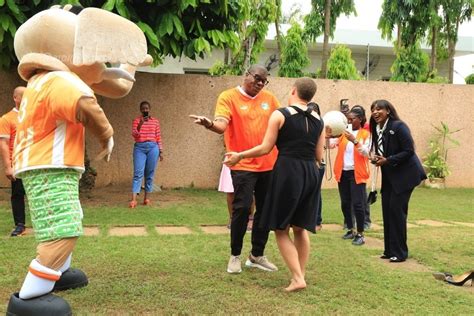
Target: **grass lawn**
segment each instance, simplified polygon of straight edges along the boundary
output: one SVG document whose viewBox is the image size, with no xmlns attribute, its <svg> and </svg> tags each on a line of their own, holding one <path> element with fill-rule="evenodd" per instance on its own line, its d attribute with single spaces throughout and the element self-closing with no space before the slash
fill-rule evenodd
<svg viewBox="0 0 474 316">
<path fill-rule="evenodd" d="M 408 238 L 411 260 L 424 269 L 409 269 L 402 265 L 385 263 L 379 258 L 382 248 L 366 245 L 359 248 L 341 239 L 344 230 L 335 231 L 324 228 L 324 224 L 342 224 L 342 218 L 337 190 L 323 190 L 323 230 L 311 236 L 311 256 L 307 269 L 308 289 L 295 293 L 284 293 L 283 288 L 288 285 L 289 274 L 278 252 L 273 233 L 267 245 L 266 254 L 281 270 L 271 273 L 245 268 L 241 274 L 231 276 L 225 271 L 229 254 L 229 235 L 213 235 L 203 233 L 199 226 L 203 224 L 227 224 L 227 213 L 224 195 L 215 191 L 190 189 L 164 191 L 155 194 L 156 203 L 150 207 L 127 208 L 128 193 L 119 194 L 98 190 L 83 200 L 84 225 L 99 225 L 100 236 L 80 238 L 73 256 L 73 266 L 80 268 L 87 273 L 90 283 L 87 287 L 60 293 L 70 304 L 75 315 L 223 314 L 383 314 L 429 314 L 474 315 L 474 287 L 455 287 L 436 280 L 431 275 L 431 271 L 447 271 L 457 274 L 474 268 L 474 229 L 468 226 L 456 225 L 437 227 L 422 225 L 409 229 Z M 0 313 L 5 313 L 9 296 L 20 288 L 30 261 L 35 255 L 35 239 L 30 236 L 15 238 L 8 237 L 13 224 L 6 191 L 0 201 Z M 415 190 L 410 203 L 409 223 L 425 220 L 474 223 L 474 189 L 455 189 L 437 190 L 421 188 Z M 108 235 L 108 229 L 114 225 L 146 225 L 148 235 L 139 237 L 117 237 Z M 160 235 L 154 230 L 155 225 L 187 225 L 193 234 L 183 235 Z M 381 225 L 380 197 L 372 208 L 372 221 Z M 366 236 L 382 240 L 384 234 L 379 230 L 370 230 Z M 250 234 L 246 235 L 243 252 L 243 258 L 250 249 Z"/>
</svg>

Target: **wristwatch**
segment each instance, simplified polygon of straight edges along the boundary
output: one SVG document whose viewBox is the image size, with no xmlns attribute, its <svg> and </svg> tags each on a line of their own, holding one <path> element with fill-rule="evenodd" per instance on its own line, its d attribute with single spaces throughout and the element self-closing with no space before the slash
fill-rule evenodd
<svg viewBox="0 0 474 316">
<path fill-rule="evenodd" d="M 353 143 L 354 145 L 358 145 L 356 144 L 360 143 L 356 140 L 354 140 Z"/>
</svg>

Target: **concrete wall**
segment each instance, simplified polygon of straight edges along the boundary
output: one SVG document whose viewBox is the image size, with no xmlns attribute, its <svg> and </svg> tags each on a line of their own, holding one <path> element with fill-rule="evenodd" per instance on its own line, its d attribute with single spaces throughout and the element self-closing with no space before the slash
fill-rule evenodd
<svg viewBox="0 0 474 316">
<path fill-rule="evenodd" d="M 225 89 L 240 84 L 241 77 L 213 77 L 202 75 L 175 75 L 138 73 L 135 87 L 127 97 L 117 100 L 99 99 L 115 130 L 115 149 L 110 163 L 92 162 L 98 173 L 97 185 L 120 184 L 131 185 L 133 140 L 131 136 L 131 121 L 139 114 L 138 105 L 143 100 L 149 100 L 152 106 L 151 114 L 160 119 L 164 144 L 164 161 L 160 162 L 155 176 L 156 184 L 167 188 L 191 186 L 209 188 L 217 187 L 223 151 L 223 136 L 209 132 L 202 127 L 193 124 L 188 114 L 201 114 L 212 118 L 217 95 Z M 447 179 L 447 186 L 452 187 L 474 187 L 474 150 L 470 138 L 471 132 L 474 128 L 474 86 L 379 82 L 375 81 L 345 81 L 317 80 L 318 90 L 315 99 L 321 106 L 323 113 L 337 109 L 340 98 L 349 98 L 350 105 L 361 104 L 368 110 L 372 101 L 384 98 L 394 103 L 401 118 L 410 126 L 416 145 L 417 154 L 422 157 L 428 148 L 428 141 L 434 130 L 431 124 L 437 124 L 441 121 L 446 122 L 451 129 L 463 129 L 454 136 L 462 143 L 460 147 L 450 150 L 448 160 L 452 173 Z M 0 114 L 12 108 L 11 91 L 20 82 L 15 73 L 7 74 L 0 71 Z M 294 80 L 285 78 L 270 78 L 270 83 L 267 88 L 274 93 L 284 106 L 287 102 L 288 92 Z M 98 144 L 91 138 L 87 139 L 90 157 L 99 152 Z M 335 187 L 335 180 L 323 182 L 324 188 Z M 6 186 L 5 177 L 0 177 L 0 186 Z M 336 152 L 332 150 L 331 155 L 335 157 Z"/>
</svg>

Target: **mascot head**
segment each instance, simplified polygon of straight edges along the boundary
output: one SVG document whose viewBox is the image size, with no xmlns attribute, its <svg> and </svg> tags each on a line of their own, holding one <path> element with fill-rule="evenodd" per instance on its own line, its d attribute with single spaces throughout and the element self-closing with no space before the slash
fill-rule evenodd
<svg viewBox="0 0 474 316">
<path fill-rule="evenodd" d="M 145 36 L 139 27 L 127 19 L 102 9 L 92 8 L 81 9 L 68 5 L 63 8 L 56 7 L 40 12 L 29 19 L 17 30 L 14 41 L 15 52 L 19 62 L 18 71 L 20 76 L 27 81 L 39 71 L 70 71 L 75 73 L 98 94 L 112 98 L 119 98 L 128 94 L 133 85 L 136 67 L 151 64 L 152 60 L 151 56 L 147 55 L 147 45 Z"/>
</svg>

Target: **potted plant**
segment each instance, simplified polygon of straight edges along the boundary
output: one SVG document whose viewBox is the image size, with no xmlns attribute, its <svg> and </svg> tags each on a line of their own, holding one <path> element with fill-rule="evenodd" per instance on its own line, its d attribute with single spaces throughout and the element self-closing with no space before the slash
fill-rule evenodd
<svg viewBox="0 0 474 316">
<path fill-rule="evenodd" d="M 425 183 L 426 186 L 434 188 L 445 188 L 445 179 L 450 173 L 447 162 L 448 154 L 448 150 L 459 145 L 459 142 L 450 136 L 462 129 L 451 131 L 446 123 L 442 122 L 440 126 L 433 126 L 436 131 L 434 137 L 430 140 L 429 147 L 430 149 L 423 159 L 423 165 L 426 171 L 428 179 Z"/>
</svg>

